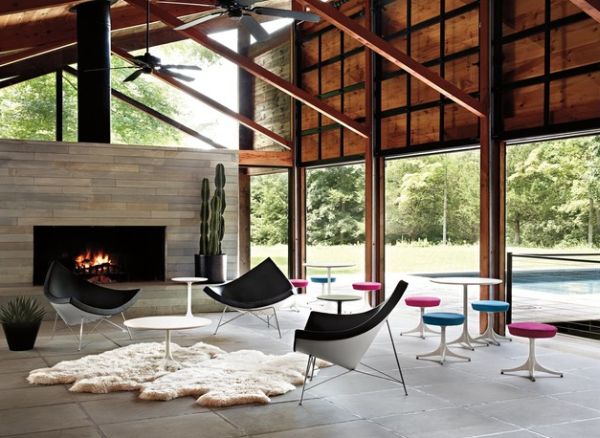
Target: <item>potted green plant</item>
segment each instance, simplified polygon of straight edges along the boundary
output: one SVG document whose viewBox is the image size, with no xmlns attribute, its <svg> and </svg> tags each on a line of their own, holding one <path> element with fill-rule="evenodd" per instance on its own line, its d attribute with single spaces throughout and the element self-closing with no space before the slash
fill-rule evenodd
<svg viewBox="0 0 600 438">
<path fill-rule="evenodd" d="M 38 305 L 36 300 L 30 297 L 17 297 L 0 308 L 0 319 L 10 351 L 21 351 L 33 349 L 35 343 L 41 322 L 46 312 Z"/>
<path fill-rule="evenodd" d="M 215 176 L 215 190 L 211 198 L 210 194 L 209 181 L 206 177 L 203 179 L 201 185 L 200 230 L 199 253 L 195 255 L 195 272 L 196 276 L 208 278 L 208 282 L 219 283 L 225 282 L 227 278 L 227 257 L 222 251 L 222 243 L 224 232 L 225 221 L 223 216 L 226 206 L 224 187 L 226 181 L 224 167 L 222 164 L 217 164 Z"/>
</svg>

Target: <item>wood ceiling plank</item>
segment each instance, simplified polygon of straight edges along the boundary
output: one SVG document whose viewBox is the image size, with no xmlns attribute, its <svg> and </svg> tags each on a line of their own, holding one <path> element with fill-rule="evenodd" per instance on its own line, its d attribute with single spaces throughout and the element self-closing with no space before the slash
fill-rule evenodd
<svg viewBox="0 0 600 438">
<path fill-rule="evenodd" d="M 600 0 L 569 0 L 596 21 L 600 23 Z"/>
<path fill-rule="evenodd" d="M 325 104 L 319 99 L 253 62 L 250 58 L 239 54 L 214 40 L 197 27 L 193 27 L 180 32 L 212 51 L 234 63 L 251 74 L 319 112 L 361 136 L 368 139 L 368 135 L 365 126 L 348 117 L 339 111 Z M 151 13 L 169 26 L 176 27 L 185 23 L 162 7 L 152 4 Z M 141 0 L 127 0 L 127 2 L 140 8 L 145 8 L 145 2 Z"/>
<path fill-rule="evenodd" d="M 251 150 L 239 150 L 239 166 L 260 167 L 277 167 L 292 168 L 293 164 L 292 151 L 273 151 Z"/>
<path fill-rule="evenodd" d="M 420 80 L 479 117 L 486 117 L 480 102 L 426 67 L 416 61 L 405 53 L 397 49 L 389 43 L 329 5 L 318 0 L 297 0 L 302 4 L 310 7 L 311 11 L 317 13 L 326 20 L 373 51 L 404 70 L 411 75 Z"/>
<path fill-rule="evenodd" d="M 82 1 L 80 0 L 3 0 L 0 4 L 0 15 L 19 13 L 33 10 L 50 8 L 58 6 L 70 5 Z"/>
</svg>

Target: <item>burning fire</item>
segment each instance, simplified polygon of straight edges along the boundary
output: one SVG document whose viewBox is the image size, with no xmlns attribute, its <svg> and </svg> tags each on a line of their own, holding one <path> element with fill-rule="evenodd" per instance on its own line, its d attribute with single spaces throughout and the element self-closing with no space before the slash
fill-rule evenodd
<svg viewBox="0 0 600 438">
<path fill-rule="evenodd" d="M 86 253 L 78 255 L 74 260 L 77 268 L 89 269 L 91 267 L 98 266 L 106 264 L 111 264 L 112 262 L 109 254 L 105 253 L 101 250 L 93 253 L 89 250 L 86 250 Z"/>
</svg>

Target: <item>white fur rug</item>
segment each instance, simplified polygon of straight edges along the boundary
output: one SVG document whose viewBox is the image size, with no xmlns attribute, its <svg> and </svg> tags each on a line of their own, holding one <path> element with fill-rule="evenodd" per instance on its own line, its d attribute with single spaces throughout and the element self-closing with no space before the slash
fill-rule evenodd
<svg viewBox="0 0 600 438">
<path fill-rule="evenodd" d="M 267 355 L 259 351 L 244 350 L 228 353 L 217 347 L 201 342 L 187 348 L 171 343 L 173 356 L 183 367 L 175 372 L 165 371 L 162 367 L 164 343 L 141 343 L 119 348 L 99 354 L 86 356 L 77 360 L 61 362 L 50 368 L 35 369 L 29 373 L 28 382 L 34 384 L 72 384 L 70 391 L 79 392 L 102 393 L 139 390 L 141 400 L 168 400 L 185 396 L 198 397 L 196 402 L 203 406 L 219 407 L 253 403 L 268 403 L 271 396 L 280 395 L 295 389 L 295 385 L 302 385 L 307 359 L 304 354 L 290 353 L 283 355 Z M 329 366 L 325 361 L 317 361 L 317 367 Z"/>
</svg>

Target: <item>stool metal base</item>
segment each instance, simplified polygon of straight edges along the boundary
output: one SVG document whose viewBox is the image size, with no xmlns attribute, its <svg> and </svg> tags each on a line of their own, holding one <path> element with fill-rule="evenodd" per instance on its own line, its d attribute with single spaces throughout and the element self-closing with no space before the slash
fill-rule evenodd
<svg viewBox="0 0 600 438">
<path fill-rule="evenodd" d="M 508 369 L 502 369 L 500 374 L 510 373 L 520 371 L 528 371 L 530 376 L 526 376 L 533 382 L 535 382 L 535 378 L 534 371 L 538 371 L 558 376 L 562 378 L 563 377 L 563 373 L 557 371 L 551 370 L 541 365 L 537 360 L 535 354 L 535 338 L 529 338 L 529 354 L 528 358 L 525 363 L 520 366 L 514 368 Z"/>
<path fill-rule="evenodd" d="M 439 347 L 435 351 L 428 353 L 415 356 L 417 360 L 432 357 L 440 357 L 440 360 L 434 360 L 442 365 L 443 365 L 447 357 L 453 357 L 471 362 L 471 358 L 457 354 L 450 350 L 446 341 L 446 327 L 442 325 L 441 330 L 441 341 Z M 431 360 L 430 358 L 425 360 Z"/>
<path fill-rule="evenodd" d="M 402 332 L 401 331 L 400 336 L 416 333 L 418 333 L 420 338 L 424 339 L 426 338 L 425 333 L 440 334 L 440 332 L 435 331 L 429 328 L 429 326 L 423 322 L 424 308 L 420 307 L 420 317 L 419 324 L 415 328 L 408 331 Z"/>
<path fill-rule="evenodd" d="M 512 342 L 511 338 L 497 334 L 493 329 L 494 323 L 494 313 L 488 313 L 488 324 L 486 329 L 482 335 L 474 339 L 474 341 L 479 342 L 484 342 L 488 345 L 493 344 L 491 345 L 500 346 L 500 341 Z"/>
</svg>

